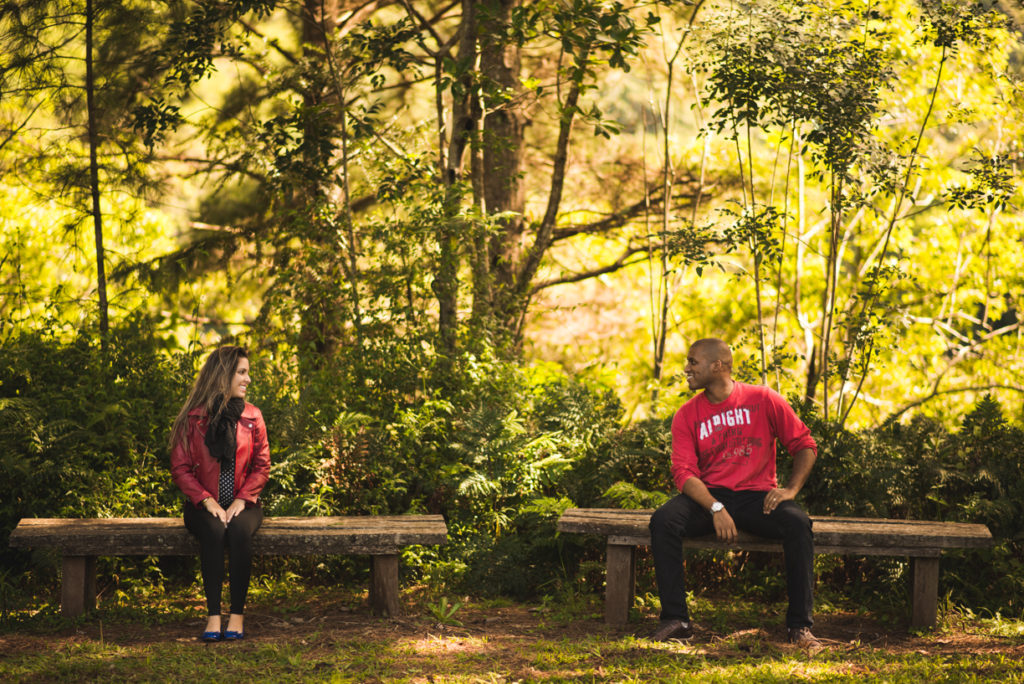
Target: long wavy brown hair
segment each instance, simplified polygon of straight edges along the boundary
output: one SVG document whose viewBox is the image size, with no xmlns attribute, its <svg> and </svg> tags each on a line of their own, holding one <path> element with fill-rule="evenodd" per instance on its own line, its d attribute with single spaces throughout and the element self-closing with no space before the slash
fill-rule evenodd
<svg viewBox="0 0 1024 684">
<path fill-rule="evenodd" d="M 199 406 L 204 407 L 207 415 L 214 417 L 214 411 L 223 411 L 226 401 L 217 406 L 217 396 L 227 396 L 240 359 L 248 357 L 248 352 L 245 348 L 237 346 L 222 346 L 209 354 L 192 387 L 185 403 L 174 421 L 170 437 L 169 446 L 172 450 L 180 441 L 186 450 L 190 448 L 185 434 L 189 412 Z"/>
</svg>

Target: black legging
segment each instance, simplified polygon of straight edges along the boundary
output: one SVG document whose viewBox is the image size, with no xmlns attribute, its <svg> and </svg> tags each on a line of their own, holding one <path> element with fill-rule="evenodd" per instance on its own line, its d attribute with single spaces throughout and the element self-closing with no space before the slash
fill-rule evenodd
<svg viewBox="0 0 1024 684">
<path fill-rule="evenodd" d="M 224 560 L 225 546 L 228 550 L 231 614 L 243 614 L 251 573 L 253 550 L 252 541 L 264 518 L 261 506 L 247 507 L 230 521 L 226 527 L 218 519 L 203 508 L 198 508 L 186 500 L 184 511 L 184 522 L 187 529 L 199 540 L 201 568 L 209 615 L 221 615 L 221 593 L 224 575 Z"/>
</svg>

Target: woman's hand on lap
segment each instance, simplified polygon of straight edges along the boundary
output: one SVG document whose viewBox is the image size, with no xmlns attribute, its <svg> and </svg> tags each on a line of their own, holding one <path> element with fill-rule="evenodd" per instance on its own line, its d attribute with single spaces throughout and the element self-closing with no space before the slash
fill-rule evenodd
<svg viewBox="0 0 1024 684">
<path fill-rule="evenodd" d="M 229 519 L 226 512 L 212 496 L 204 501 L 204 506 L 209 513 L 220 520 L 224 524 L 226 525 Z"/>
<path fill-rule="evenodd" d="M 243 511 L 246 503 L 244 499 L 236 498 L 229 506 L 226 512 L 225 524 Z"/>
</svg>

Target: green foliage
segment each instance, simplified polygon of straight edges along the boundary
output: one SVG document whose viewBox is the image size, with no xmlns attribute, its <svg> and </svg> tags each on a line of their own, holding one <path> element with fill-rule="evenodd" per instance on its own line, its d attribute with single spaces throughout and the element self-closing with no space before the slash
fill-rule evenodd
<svg viewBox="0 0 1024 684">
<path fill-rule="evenodd" d="M 111 332 L 109 354 L 102 354 L 88 329 L 79 338 L 65 344 L 45 333 L 26 332 L 0 340 L 0 506 L 0 534 L 4 539 L 21 517 L 126 517 L 178 514 L 178 498 L 169 486 L 166 435 L 191 379 L 191 362 L 185 368 L 186 357 L 169 357 L 146 319 L 136 319 Z M 26 559 L 22 553 L 11 555 L 16 568 Z"/>
<path fill-rule="evenodd" d="M 569 505 L 654 507 L 671 494 L 669 422 L 659 418 L 623 424 L 624 407 L 611 389 L 517 357 L 543 250 L 576 234 L 599 240 L 639 219 L 626 194 L 582 194 L 569 214 L 554 195 L 540 232 L 533 215 L 549 163 L 482 169 L 479 156 L 443 167 L 463 131 L 473 152 L 521 143 L 536 158 L 556 136 L 569 181 L 597 151 L 568 145 L 577 118 L 606 138 L 627 128 L 609 117 L 610 79 L 635 86 L 653 74 L 654 29 L 694 20 L 680 35 L 680 51 L 711 114 L 704 132 L 725 133 L 737 153 L 746 132 L 746 160 L 738 189 L 728 156 L 709 138 L 695 201 L 686 158 L 660 160 L 676 179 L 677 204 L 665 208 L 663 249 L 703 278 L 687 283 L 680 333 L 749 330 L 754 317 L 743 287 L 703 269 L 732 247 L 753 258 L 760 349 L 765 352 L 762 292 L 774 280 L 779 337 L 771 352 L 777 374 L 808 363 L 808 397 L 824 373 L 826 397 L 876 373 L 879 417 L 911 390 L 889 387 L 906 374 L 938 383 L 955 366 L 960 380 L 1000 366 L 996 340 L 981 354 L 957 327 L 971 316 L 988 327 L 989 302 L 1004 288 L 1009 328 L 1016 324 L 1016 223 L 997 224 L 996 214 L 1016 211 L 1018 153 L 1001 142 L 1015 138 L 1016 83 L 1007 67 L 1016 44 L 989 11 L 994 3 L 922 0 L 923 14 L 894 2 L 860 4 L 797 0 L 732 3 L 644 3 L 594 1 L 515 3 L 507 23 L 489 15 L 473 26 L 495 30 L 465 55 L 454 53 L 465 17 L 427 25 L 410 3 L 384 4 L 370 21 L 351 14 L 342 30 L 316 35 L 294 30 L 313 6 L 242 0 L 213 4 L 103 4 L 100 27 L 104 130 L 111 145 L 101 167 L 122 187 L 144 187 L 154 149 L 189 167 L 158 195 L 163 203 L 199 173 L 203 197 L 186 188 L 179 206 L 198 205 L 198 226 L 176 245 L 168 219 L 141 215 L 143 204 L 104 195 L 104 212 L 126 226 L 119 274 L 145 273 L 152 292 L 124 291 L 122 311 L 137 297 L 182 339 L 209 343 L 242 328 L 254 343 L 255 394 L 269 425 L 273 468 L 265 499 L 271 515 L 439 512 L 448 520 L 452 543 L 439 549 L 407 551 L 409 574 L 452 588 L 524 596 L 575 585 L 600 558 L 600 545 L 556 535 L 553 521 Z M 12 183 L 0 242 L 4 292 L 0 321 L 0 531 L 25 515 L 176 515 L 179 497 L 166 477 L 166 430 L 193 375 L 198 354 L 161 340 L 151 320 L 123 320 L 105 357 L 88 340 L 80 312 L 90 297 L 77 232 L 62 208 L 65 188 L 80 186 L 81 148 L 66 133 L 79 125 L 78 22 L 52 19 L 53 3 L 32 0 L 0 10 L 9 63 L 2 69 L 5 166 L 40 184 Z M 943 580 L 984 606 L 997 599 L 968 591 L 969 565 L 984 557 L 987 579 L 1011 608 L 1020 610 L 1021 472 L 1010 456 L 1022 437 L 991 401 L 982 401 L 955 432 L 925 417 L 851 432 L 811 415 L 823 455 L 804 495 L 813 512 L 984 521 L 998 534 L 997 547 L 953 562 Z M 642 164 L 635 149 L 614 150 L 647 221 L 654 210 L 645 138 Z M 966 171 L 929 168 L 924 152 L 945 140 L 974 150 Z M 481 64 L 497 44 L 517 69 L 525 90 L 488 82 Z M 496 139 L 487 126 L 507 113 L 532 122 L 530 139 Z M 530 199 L 492 214 L 488 191 L 514 180 Z M 904 569 L 873 562 L 829 571 L 875 574 L 881 587 L 894 587 Z M 942 68 L 960 54 L 965 84 L 951 105 Z M 450 295 L 455 345 L 438 333 L 440 295 Z M 448 121 L 446 111 L 463 95 L 472 101 L 474 122 Z M 621 266 L 654 247 L 626 231 Z M 783 146 L 793 169 L 808 161 L 807 176 L 781 182 Z M 233 67 L 237 83 L 208 80 L 219 62 Z M 962 150 L 937 147 L 933 156 L 963 160 Z M 833 310 L 841 341 L 829 349 L 828 340 Z M 630 112 L 646 136 L 649 111 Z M 988 118 L 999 131 L 996 142 L 983 139 Z M 976 215 L 989 219 L 983 236 L 973 235 Z M 477 310 L 514 301 L 501 316 Z M 948 233 L 957 239 L 957 259 L 948 259 Z M 989 113 L 997 89 L 1009 103 Z M 809 225 L 830 212 L 829 231 Z M 916 321 L 928 321 L 929 332 L 910 335 Z M 472 321 L 458 319 L 472 295 Z M 39 211 L 36 195 L 58 197 Z M 904 353 L 879 363 L 885 347 Z M 622 358 L 629 339 L 604 359 Z M 741 209 L 721 211 L 739 193 Z M 184 161 L 203 144 L 204 159 Z M 135 140 L 125 116 L 134 112 Z M 758 270 L 765 258 L 777 274 Z"/>
<path fill-rule="evenodd" d="M 724 236 L 729 246 L 746 247 L 758 262 L 762 260 L 773 261 L 781 257 L 780 237 L 781 233 L 782 217 L 778 209 L 771 206 L 752 205 L 748 207 L 726 207 L 722 213 L 732 218 L 732 223 L 724 230 Z"/>
<path fill-rule="evenodd" d="M 662 491 L 648 491 L 640 489 L 630 482 L 618 481 L 607 489 L 603 494 L 603 498 L 612 502 L 612 508 L 633 509 L 639 509 L 658 508 L 672 497 L 670 493 Z"/>
<path fill-rule="evenodd" d="M 623 497 L 634 502 L 644 501 L 652 503 L 659 498 L 658 492 L 670 492 L 672 487 L 669 457 L 671 450 L 670 421 L 649 419 L 614 432 L 595 450 L 577 463 L 568 482 L 572 498 L 582 507 L 614 507 L 614 501 L 621 501 Z M 627 507 L 650 507 L 646 506 L 622 506 Z"/>
<path fill-rule="evenodd" d="M 226 50 L 229 54 L 238 49 L 223 39 L 226 27 L 251 11 L 258 17 L 267 15 L 274 7 L 276 0 L 232 0 L 228 2 L 213 4 L 199 4 L 189 7 L 187 12 L 170 24 L 167 39 L 167 52 L 175 56 L 167 79 L 185 87 L 209 74 L 213 67 L 213 62 L 219 51 Z"/>
<path fill-rule="evenodd" d="M 938 47 L 956 49 L 962 42 L 972 42 L 978 39 L 984 28 L 991 27 L 1005 22 L 997 13 L 999 8 L 994 0 L 920 0 L 934 43 Z"/>
<path fill-rule="evenodd" d="M 993 157 L 979 156 L 974 159 L 967 170 L 969 184 L 951 186 L 948 193 L 948 200 L 951 206 L 958 209 L 967 209 L 972 208 L 1004 210 L 1018 189 L 1010 158 L 1000 155 Z"/>
<path fill-rule="evenodd" d="M 1024 470 L 1018 454 L 1024 430 L 1007 422 L 998 403 L 987 396 L 964 418 L 958 431 L 950 433 L 939 422 L 919 417 L 905 424 L 892 422 L 877 429 L 858 432 L 831 431 L 811 417 L 812 430 L 819 439 L 820 455 L 813 475 L 801 495 L 810 513 L 852 516 L 886 517 L 980 523 L 989 526 L 995 541 L 993 548 L 947 555 L 943 561 L 943 586 L 969 605 L 982 606 L 1016 615 L 1024 613 L 1024 583 L 1020 582 L 1024 545 L 1020 532 L 1024 519 Z M 901 571 L 881 580 L 888 582 L 903 581 Z M 867 562 L 864 572 L 878 572 L 870 566 L 883 564 Z M 998 586 L 999 598 L 993 601 L 992 592 Z"/>
<path fill-rule="evenodd" d="M 264 498 L 269 514 L 314 515 L 431 512 L 444 514 L 451 532 L 448 545 L 407 553 L 408 573 L 451 591 L 526 597 L 572 588 L 604 551 L 600 542 L 555 533 L 559 513 L 572 506 L 657 507 L 671 495 L 669 420 L 649 420 L 620 428 L 621 406 L 610 392 L 544 367 L 529 369 L 488 355 L 462 357 L 454 389 L 424 393 L 422 381 L 398 372 L 380 385 L 365 380 L 307 388 L 308 395 L 325 400 L 311 404 L 289 389 L 295 366 L 266 351 L 254 350 L 254 396 L 268 421 L 274 470 Z M 83 339 L 62 343 L 42 333 L 6 337 L 0 347 L 0 525 L 8 532 L 22 516 L 178 516 L 180 498 L 167 473 L 166 431 L 183 398 L 201 355 L 168 352 L 145 319 L 114 331 L 108 356 Z M 997 541 L 992 549 L 951 554 L 944 560 L 943 588 L 975 609 L 992 608 L 1017 616 L 1024 608 L 1021 556 L 1024 522 L 1024 467 L 1017 456 L 1024 430 L 1007 422 L 998 403 L 986 397 L 953 432 L 924 417 L 857 432 L 838 429 L 811 413 L 805 416 L 820 444 L 820 457 L 801 498 L 811 513 L 979 522 L 988 525 Z M 875 592 L 895 591 L 905 580 L 906 565 L 882 560 L 845 559 L 821 570 L 826 585 L 868 576 Z M 768 580 L 779 571 L 761 563 L 734 563 L 725 574 L 715 569 L 720 560 L 700 558 L 695 572 L 774 596 L 783 589 Z M 40 560 L 12 553 L 1 570 L 28 568 Z M 137 566 L 153 586 L 167 581 L 159 567 Z M 403 344 L 395 339 L 391 357 L 401 368 Z M 333 568 L 344 577 L 360 572 L 345 564 Z M 359 378 L 359 369 L 332 369 Z"/>
<path fill-rule="evenodd" d="M 427 608 L 438 623 L 448 625 L 462 626 L 462 622 L 455 617 L 455 613 L 462 607 L 462 603 L 457 601 L 450 602 L 447 596 L 441 596 L 436 604 L 427 603 Z"/>
<path fill-rule="evenodd" d="M 748 3 L 720 17 L 707 44 L 708 98 L 719 105 L 711 120 L 718 131 L 729 130 L 735 138 L 742 127 L 767 128 L 772 125 L 808 127 L 804 139 L 811 144 L 825 167 L 841 174 L 850 167 L 872 126 L 879 99 L 880 89 L 892 72 L 882 47 L 885 36 L 872 21 L 859 27 L 855 11 L 847 5 L 835 10 L 813 0 L 799 0 L 783 3 Z M 830 35 L 830 41 L 819 40 L 822 35 Z"/>
<path fill-rule="evenodd" d="M 377 419 L 360 424 L 356 440 L 347 443 L 335 434 L 321 444 L 330 456 L 321 465 L 333 482 L 333 511 L 337 513 L 425 511 L 445 514 L 451 537 L 437 558 L 438 572 L 429 567 L 409 569 L 427 576 L 443 576 L 450 586 L 498 594 L 530 595 L 552 580 L 551 569 L 561 566 L 562 541 L 554 537 L 554 523 L 561 511 L 573 504 L 566 490 L 573 464 L 590 455 L 616 427 L 622 411 L 613 395 L 550 372 L 527 373 L 517 365 L 485 356 L 465 355 L 460 367 L 459 387 L 445 399 L 426 396 L 394 405 L 392 397 L 372 408 L 365 404 L 360 411 Z M 345 504 L 374 498 L 378 506 L 350 508 Z"/>
<path fill-rule="evenodd" d="M 659 21 L 657 16 L 649 13 L 643 20 L 637 21 L 632 15 L 631 8 L 620 1 L 610 2 L 590 0 L 573 0 L 566 3 L 552 3 L 547 16 L 547 29 L 553 37 L 557 38 L 564 53 L 573 57 L 574 65 L 567 73 L 573 81 L 582 84 L 592 75 L 594 66 L 606 60 L 609 66 L 626 71 L 630 70 L 630 60 L 636 57 L 650 28 Z M 534 19 L 543 16 L 536 12 Z"/>
</svg>

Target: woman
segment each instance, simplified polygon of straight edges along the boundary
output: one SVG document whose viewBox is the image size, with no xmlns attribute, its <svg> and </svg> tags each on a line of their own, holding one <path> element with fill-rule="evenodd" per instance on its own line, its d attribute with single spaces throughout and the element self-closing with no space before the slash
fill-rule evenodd
<svg viewBox="0 0 1024 684">
<path fill-rule="evenodd" d="M 211 353 L 206 360 L 183 407 L 175 420 L 171 434 L 171 468 L 173 479 L 187 499 L 184 506 L 184 525 L 199 540 L 201 567 L 209 619 L 201 638 L 205 641 L 235 640 L 244 638 L 244 606 L 251 574 L 253 537 L 264 519 L 258 498 L 269 477 L 270 463 L 265 424 L 258 408 L 244 401 L 251 380 L 246 349 L 235 346 L 224 346 Z M 227 629 L 221 630 L 221 590 L 223 581 L 225 546 L 228 550 L 231 606 Z"/>
</svg>

